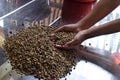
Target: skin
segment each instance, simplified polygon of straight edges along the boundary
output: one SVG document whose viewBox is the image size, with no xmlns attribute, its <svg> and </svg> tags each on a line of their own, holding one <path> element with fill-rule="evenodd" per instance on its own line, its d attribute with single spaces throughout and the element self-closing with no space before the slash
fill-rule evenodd
<svg viewBox="0 0 120 80">
<path fill-rule="evenodd" d="M 116 64 L 114 63 L 113 58 L 114 57 L 108 58 L 107 58 L 104 56 L 99 55 L 95 54 L 92 53 L 87 51 L 82 48 L 80 48 L 79 44 L 81 44 L 84 40 L 98 36 L 102 35 L 109 34 L 113 33 L 118 32 L 120 31 L 120 19 L 114 20 L 110 22 L 94 27 L 96 26 L 92 26 L 111 12 L 118 6 L 119 6 L 120 2 L 120 0 L 100 0 L 94 7 L 92 11 L 86 16 L 81 20 L 74 24 L 65 25 L 59 28 L 54 31 L 53 35 L 57 32 L 65 31 L 66 32 L 72 32 L 76 33 L 76 36 L 70 41 L 63 45 L 61 45 L 57 44 L 56 46 L 57 48 L 70 49 L 75 49 L 77 53 L 76 55 L 80 58 L 83 59 L 87 60 L 96 64 L 102 67 L 106 70 L 110 72 L 115 75 L 118 79 L 119 80 L 120 78 L 120 71 L 119 73 L 120 67 Z"/>
<path fill-rule="evenodd" d="M 75 37 L 70 41 L 63 45 L 56 44 L 58 45 L 55 46 L 59 48 L 70 49 L 77 49 L 75 50 L 79 49 L 78 47 L 80 43 L 81 43 L 85 40 L 89 38 L 95 37 L 98 36 L 112 33 L 117 32 L 120 30 L 120 19 L 112 21 L 102 25 L 100 25 L 96 27 L 92 26 L 107 15 L 111 12 L 118 6 L 119 6 L 120 2 L 120 0 L 100 0 L 94 7 L 92 11 L 86 16 L 81 20 L 74 24 L 65 25 L 55 30 L 53 34 L 56 34 L 54 33 L 62 31 L 69 32 L 73 32 L 77 33 Z"/>
<path fill-rule="evenodd" d="M 115 59 L 111 58 L 109 59 L 103 56 L 95 54 L 92 53 L 87 51 L 82 48 L 80 48 L 79 44 L 81 44 L 84 40 L 98 36 L 102 35 L 109 34 L 113 33 L 118 32 L 120 31 L 120 19 L 114 20 L 110 22 L 97 26 L 92 26 L 107 15 L 111 12 L 118 6 L 119 6 L 120 2 L 120 0 L 100 0 L 94 7 L 92 11 L 86 16 L 81 20 L 74 24 L 65 25 L 59 28 L 54 31 L 53 35 L 55 35 L 56 32 L 60 32 L 62 31 L 69 32 L 73 32 L 77 33 L 75 37 L 70 41 L 63 45 L 61 45 L 57 44 L 56 46 L 57 48 L 68 49 L 75 49 L 77 53 L 78 54 L 76 54 L 78 58 L 84 59 L 94 63 L 100 66 L 106 70 L 110 72 L 116 76 L 118 80 L 120 79 L 120 70 L 119 72 L 120 68 L 119 65 L 115 64 L 113 60 Z"/>
<path fill-rule="evenodd" d="M 98 36 L 102 35 L 109 34 L 113 33 L 118 32 L 120 31 L 120 19 L 114 20 L 110 22 L 94 27 L 96 26 L 92 26 L 111 12 L 118 6 L 119 6 L 120 2 L 120 0 L 100 0 L 94 7 L 92 11 L 86 16 L 81 20 L 74 24 L 65 25 L 59 28 L 54 31 L 53 35 L 57 32 L 62 32 L 60 31 L 68 32 L 72 32 L 76 33 L 76 36 L 70 41 L 63 45 L 61 45 L 57 44 L 56 46 L 57 48 L 70 49 L 75 49 L 77 53 L 76 54 L 77 57 L 83 59 L 87 60 L 96 64 L 100 66 L 106 70 L 110 72 L 114 75 L 116 76 L 117 80 L 119 80 L 120 78 L 120 70 L 119 72 L 120 68 L 119 65 L 115 64 L 113 60 L 114 60 L 113 57 L 109 58 L 107 58 L 104 56 L 99 55 L 95 54 L 92 53 L 85 50 L 81 48 L 80 48 L 79 44 L 81 44 L 84 40 Z"/>
</svg>

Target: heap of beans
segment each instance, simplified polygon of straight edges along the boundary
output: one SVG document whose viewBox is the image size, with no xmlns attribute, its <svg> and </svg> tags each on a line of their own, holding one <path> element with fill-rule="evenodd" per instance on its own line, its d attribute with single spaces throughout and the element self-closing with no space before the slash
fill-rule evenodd
<svg viewBox="0 0 120 80">
<path fill-rule="evenodd" d="M 75 67 L 76 64 L 74 60 L 75 60 L 75 52 L 72 50 L 64 50 L 58 49 L 54 47 L 56 43 L 59 44 L 63 44 L 73 38 L 75 34 L 71 33 L 67 33 L 63 32 L 56 33 L 54 37 L 51 37 L 51 33 L 53 32 L 54 28 L 50 27 L 34 26 L 36 27 L 29 27 L 25 29 L 20 31 L 12 36 L 7 38 L 4 45 L 5 52 L 7 56 L 7 57 L 10 61 L 11 64 L 13 68 L 14 69 L 19 73 L 27 75 L 32 75 L 40 79 L 49 80 L 57 80 L 61 78 L 66 76 L 67 74 L 71 72 L 72 68 Z"/>
</svg>

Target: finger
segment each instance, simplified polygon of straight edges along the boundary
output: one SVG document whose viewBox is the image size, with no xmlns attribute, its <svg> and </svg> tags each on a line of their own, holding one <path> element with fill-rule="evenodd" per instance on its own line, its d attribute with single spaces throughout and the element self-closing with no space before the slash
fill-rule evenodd
<svg viewBox="0 0 120 80">
<path fill-rule="evenodd" d="M 66 45 L 57 45 L 54 47 L 61 49 L 67 50 L 74 49 L 74 47 Z"/>
<path fill-rule="evenodd" d="M 51 36 L 55 36 L 55 33 L 64 31 L 64 29 L 63 31 L 64 27 L 61 27 L 57 29 L 51 33 Z"/>
<path fill-rule="evenodd" d="M 61 49 L 68 49 L 68 47 L 64 45 L 58 45 L 58 44 L 54 47 Z"/>
<path fill-rule="evenodd" d="M 51 36 L 54 36 L 56 34 L 54 33 L 61 32 L 63 28 L 64 27 L 59 27 L 61 28 L 58 28 L 51 33 Z"/>
<path fill-rule="evenodd" d="M 55 33 L 51 33 L 50 36 L 53 37 L 55 36 Z"/>
<path fill-rule="evenodd" d="M 64 27 L 60 27 L 54 31 L 54 33 L 59 32 L 65 31 L 64 30 L 65 27 L 63 26 Z"/>
<path fill-rule="evenodd" d="M 55 45 L 56 48 L 62 48 L 62 45 Z"/>
</svg>

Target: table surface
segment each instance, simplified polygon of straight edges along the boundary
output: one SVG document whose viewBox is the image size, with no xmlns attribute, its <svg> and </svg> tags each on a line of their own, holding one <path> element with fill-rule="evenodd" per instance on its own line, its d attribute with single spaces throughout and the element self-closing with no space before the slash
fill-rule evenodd
<svg viewBox="0 0 120 80">
<path fill-rule="evenodd" d="M 55 20 L 51 20 L 51 16 L 56 18 L 52 18 L 56 20 L 58 16 L 54 16 L 54 14 L 56 14 L 61 13 L 59 4 L 56 4 L 57 2 L 56 0 L 51 0 L 51 4 L 52 5 L 49 5 L 49 1 L 43 0 L 0 0 L 0 25 L 1 27 L 4 31 L 6 36 L 12 35 L 8 32 L 11 32 L 11 30 L 14 34 L 15 32 L 25 28 L 26 27 L 25 22 L 26 21 L 32 23 L 30 22 L 37 21 L 42 21 L 41 25 L 44 24 L 42 25 L 48 24 L 48 25 Z M 87 64 L 85 60 L 83 60 L 79 62 L 78 63 L 75 70 L 72 71 L 71 75 L 66 76 L 67 79 L 70 80 L 116 80 L 114 75 L 101 67 L 95 64 L 88 61 Z M 113 34 L 97 37 L 87 40 L 81 44 L 86 46 L 93 47 L 91 50 L 93 51 L 89 53 L 94 53 L 92 52 L 98 53 L 104 57 L 109 56 L 114 52 L 120 52 L 120 37 L 119 33 L 114 33 L 116 34 Z M 21 77 L 19 76 L 21 75 L 16 75 L 14 71 L 10 71 L 2 80 L 38 80 L 31 76 L 25 76 Z M 120 18 L 120 7 L 119 7 L 116 9 L 106 17 L 97 23 L 96 25 L 99 25 L 107 22 L 112 20 Z M 9 64 L 5 64 L 6 60 L 7 60 L 2 49 L 0 49 L 0 69 L 2 65 L 3 64 L 7 65 Z M 9 73 L 13 73 L 15 75 L 13 76 L 9 76 Z M 58 25 L 57 26 L 61 25 L 61 23 L 58 23 L 54 26 Z M 45 21 L 46 17 L 49 21 L 50 22 Z M 9 70 L 10 66 L 7 66 L 8 70 Z M 97 48 L 101 49 L 100 52 Z M 56 3 L 54 4 L 52 4 L 54 1 Z M 108 52 L 104 51 L 106 50 L 110 52 Z M 52 16 L 51 13 L 54 13 Z M 5 68 L 6 67 L 2 68 L 4 70 Z M 4 74 L 2 73 L 0 72 L 0 74 Z M 107 67 L 109 67 L 108 64 Z M 63 80 L 65 79 L 60 79 Z M 17 76 L 17 78 L 15 77 Z M 108 59 L 109 61 L 109 58 Z"/>
</svg>

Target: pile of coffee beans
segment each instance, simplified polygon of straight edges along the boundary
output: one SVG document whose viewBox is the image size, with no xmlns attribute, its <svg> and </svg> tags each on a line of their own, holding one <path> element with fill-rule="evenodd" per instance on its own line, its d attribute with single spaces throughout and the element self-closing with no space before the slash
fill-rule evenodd
<svg viewBox="0 0 120 80">
<path fill-rule="evenodd" d="M 76 64 L 74 60 L 75 60 L 75 51 L 73 50 L 63 50 L 55 48 L 55 44 L 63 44 L 73 38 L 75 34 L 74 33 L 70 33 L 60 32 L 55 34 L 53 38 L 53 36 L 51 36 L 51 34 L 54 30 L 54 28 L 46 26 L 32 26 L 20 31 L 12 36 L 8 37 L 5 42 L 4 47 L 7 58 L 9 59 L 13 69 L 15 69 L 18 73 L 28 75 L 32 75 L 40 79 L 49 80 L 58 80 L 63 77 L 64 77 L 69 73 L 71 72 L 73 67 L 75 67 Z"/>
</svg>

